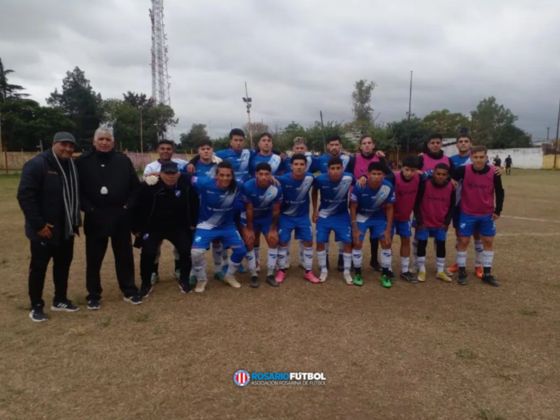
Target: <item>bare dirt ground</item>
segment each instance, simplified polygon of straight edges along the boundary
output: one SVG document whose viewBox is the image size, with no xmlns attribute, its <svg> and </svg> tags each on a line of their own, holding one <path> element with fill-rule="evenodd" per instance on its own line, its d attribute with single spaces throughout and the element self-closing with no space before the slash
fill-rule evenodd
<svg viewBox="0 0 560 420">
<path fill-rule="evenodd" d="M 259 289 L 248 288 L 249 275 L 238 276 L 244 286 L 237 291 L 212 280 L 203 295 L 180 293 L 172 274 L 172 253 L 166 244 L 161 271 L 163 279 L 143 305 L 135 307 L 123 302 L 115 279 L 113 259 L 109 250 L 103 269 L 104 298 L 100 312 L 83 310 L 74 314 L 49 312 L 53 291 L 50 272 L 45 292 L 49 322 L 35 325 L 28 317 L 27 272 L 29 261 L 28 243 L 23 234 L 23 217 L 15 200 L 18 178 L 0 176 L 0 419 L 242 419 L 558 419 L 560 415 L 560 268 L 558 248 L 560 241 L 560 172 L 518 170 L 505 179 L 506 199 L 503 217 L 499 220 L 494 273 L 503 285 L 499 288 L 484 286 L 472 274 L 466 287 L 436 281 L 432 246 L 428 252 L 428 281 L 424 284 L 408 284 L 398 280 L 391 290 L 382 289 L 379 275 L 366 268 L 363 288 L 346 286 L 334 270 L 326 284 L 316 285 L 303 281 L 301 269 L 292 267 L 284 284 L 276 290 L 263 283 Z M 231 378 L 239 368 L 254 372 L 325 372 L 327 386 L 290 387 L 258 386 L 237 387 Z M 68 296 L 81 306 L 85 304 L 85 268 L 84 239 L 77 240 Z M 452 232 L 448 241 L 448 264 L 454 261 L 454 240 Z M 399 274 L 398 238 L 394 246 L 393 269 Z M 292 265 L 296 263 L 297 247 L 292 245 Z M 335 264 L 335 245 L 331 243 L 331 262 Z M 469 268 L 474 262 L 469 250 Z"/>
</svg>

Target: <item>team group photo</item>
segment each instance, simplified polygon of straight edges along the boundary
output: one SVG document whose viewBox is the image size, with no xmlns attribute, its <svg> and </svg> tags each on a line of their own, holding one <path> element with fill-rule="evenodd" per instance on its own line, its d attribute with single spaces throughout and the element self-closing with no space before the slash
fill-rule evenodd
<svg viewBox="0 0 560 420">
<path fill-rule="evenodd" d="M 560 233 L 560 103 L 557 62 L 560 4 L 538 0 L 530 4 L 519 0 L 457 4 L 435 0 L 392 4 L 359 0 L 347 3 L 309 1 L 217 2 L 166 0 L 101 0 L 94 2 L 7 0 L 0 7 L 0 419 L 189 419 L 556 420 L 560 411 L 559 334 L 560 265 L 557 255 Z"/>
</svg>

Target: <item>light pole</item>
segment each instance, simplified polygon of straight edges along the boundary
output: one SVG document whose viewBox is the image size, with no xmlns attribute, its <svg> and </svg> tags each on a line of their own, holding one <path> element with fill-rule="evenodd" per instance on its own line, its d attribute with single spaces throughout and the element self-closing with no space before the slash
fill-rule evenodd
<svg viewBox="0 0 560 420">
<path fill-rule="evenodd" d="M 249 134 L 250 140 L 250 146 L 252 150 L 253 146 L 252 127 L 252 126 L 250 114 L 250 110 L 252 105 L 252 99 L 248 95 L 247 82 L 245 82 L 245 84 L 246 96 L 242 98 L 244 103 L 246 104 L 246 106 L 248 117 Z"/>
</svg>

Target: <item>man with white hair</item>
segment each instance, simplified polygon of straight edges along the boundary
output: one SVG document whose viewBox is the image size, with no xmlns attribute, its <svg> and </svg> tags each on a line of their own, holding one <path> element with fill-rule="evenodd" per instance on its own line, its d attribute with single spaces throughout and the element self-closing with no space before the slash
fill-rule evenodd
<svg viewBox="0 0 560 420">
<path fill-rule="evenodd" d="M 130 220 L 128 209 L 133 207 L 135 195 L 139 187 L 140 182 L 132 163 L 128 157 L 114 150 L 115 143 L 111 131 L 101 126 L 95 133 L 93 143 L 95 150 L 81 155 L 76 161 L 80 181 L 81 207 L 85 214 L 84 225 L 84 232 L 86 236 L 86 278 L 88 309 L 99 310 L 102 293 L 100 271 L 110 238 L 113 251 L 118 282 L 125 301 L 134 304 L 142 303 L 135 282 Z"/>
</svg>

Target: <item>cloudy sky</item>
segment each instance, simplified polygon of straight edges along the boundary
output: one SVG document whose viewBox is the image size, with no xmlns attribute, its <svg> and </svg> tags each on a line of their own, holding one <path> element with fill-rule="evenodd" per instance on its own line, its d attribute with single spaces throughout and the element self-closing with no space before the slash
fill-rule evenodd
<svg viewBox="0 0 560 420">
<path fill-rule="evenodd" d="M 355 81 L 362 78 L 378 83 L 372 102 L 381 122 L 402 119 L 407 111 L 410 70 L 414 70 L 413 112 L 421 117 L 433 110 L 447 108 L 454 112 L 469 113 L 481 99 L 493 95 L 519 117 L 518 124 L 536 139 L 545 138 L 547 125 L 554 134 L 560 91 L 560 1 L 556 0 L 423 0 L 379 0 L 165 0 L 172 105 L 180 121 L 175 138 L 193 123 L 206 123 L 212 136 L 223 136 L 232 126 L 239 126 L 247 122 L 243 101 L 245 80 L 254 103 L 252 119 L 281 127 L 293 120 L 307 126 L 315 122 L 321 109 L 327 120 L 352 121 L 350 95 Z M 15 70 L 10 82 L 24 85 L 33 98 L 41 103 L 61 82 L 67 71 L 79 66 L 103 98 L 120 97 L 128 90 L 151 94 L 151 89 L 149 0 L 0 0 L 0 55 L 6 67 Z"/>
</svg>

